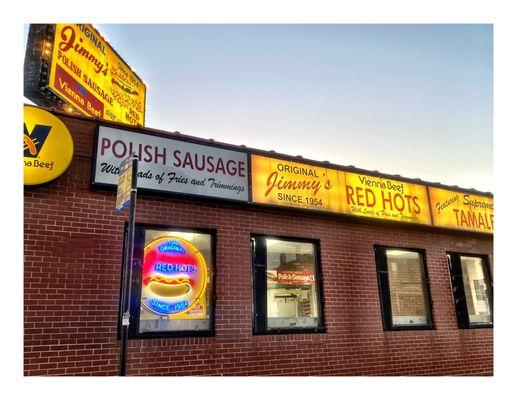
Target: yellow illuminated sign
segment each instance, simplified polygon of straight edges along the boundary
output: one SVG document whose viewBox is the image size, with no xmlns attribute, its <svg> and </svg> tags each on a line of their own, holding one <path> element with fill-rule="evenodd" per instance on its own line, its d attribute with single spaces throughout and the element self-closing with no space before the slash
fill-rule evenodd
<svg viewBox="0 0 517 400">
<path fill-rule="evenodd" d="M 494 231 L 494 209 L 493 198 L 464 193 L 431 187 L 429 187 L 430 202 L 433 216 L 434 225 L 443 227 L 491 233 Z"/>
<path fill-rule="evenodd" d="M 146 88 L 143 82 L 128 66 L 93 27 L 87 24 L 56 24 L 50 69 L 49 88 L 66 101 L 72 104 L 85 115 L 127 124 L 144 126 L 144 119 Z"/>
<path fill-rule="evenodd" d="M 67 169 L 71 162 L 73 154 L 73 143 L 72 138 L 67 128 L 62 121 L 47 111 L 35 107 L 25 106 L 24 109 L 24 185 L 35 185 L 48 182 L 58 177 Z"/>
<path fill-rule="evenodd" d="M 253 202 L 341 213 L 358 216 L 424 224 L 430 224 L 430 215 L 425 186 L 416 184 L 359 174 L 342 171 L 261 156 L 252 155 L 252 184 Z"/>
<path fill-rule="evenodd" d="M 347 172 L 341 172 L 344 176 L 345 194 L 345 198 L 344 213 L 353 215 L 377 218 L 407 222 L 425 224 L 430 224 L 431 222 L 426 190 L 425 186 L 411 183 L 366 175 Z"/>
<path fill-rule="evenodd" d="M 255 155 L 252 155 L 251 161 L 252 167 L 252 186 L 253 202 L 335 212 L 342 212 L 342 198 L 344 181 L 340 181 L 340 177 L 338 171 L 310 165 Z"/>
</svg>

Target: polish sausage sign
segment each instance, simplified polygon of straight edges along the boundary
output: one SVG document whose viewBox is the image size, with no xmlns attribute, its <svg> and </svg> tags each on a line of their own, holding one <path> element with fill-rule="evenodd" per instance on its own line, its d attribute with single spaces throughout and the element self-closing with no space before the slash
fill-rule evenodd
<svg viewBox="0 0 517 400">
<path fill-rule="evenodd" d="M 177 140 L 170 138 L 117 129 L 100 125 L 98 133 L 93 178 L 93 184 L 116 186 L 118 181 L 119 167 L 122 160 L 134 152 L 139 159 L 138 188 L 161 192 L 186 194 L 248 202 L 248 166 L 246 153 Z"/>
</svg>

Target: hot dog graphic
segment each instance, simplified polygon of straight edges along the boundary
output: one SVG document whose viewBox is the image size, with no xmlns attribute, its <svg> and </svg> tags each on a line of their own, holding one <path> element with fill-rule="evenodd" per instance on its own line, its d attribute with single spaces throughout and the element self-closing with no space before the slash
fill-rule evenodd
<svg viewBox="0 0 517 400">
<path fill-rule="evenodd" d="M 151 240 L 145 245 L 142 267 L 142 278 L 141 303 L 146 311 L 163 316 L 169 315 L 171 319 L 175 314 L 182 318 L 188 318 L 190 310 L 194 307 L 201 306 L 205 311 L 206 293 L 208 278 L 207 264 L 200 250 L 191 242 L 181 237 L 173 235 L 166 235 Z"/>
<path fill-rule="evenodd" d="M 160 297 L 173 298 L 187 295 L 192 289 L 189 277 L 181 275 L 169 277 L 159 274 L 153 274 L 144 281 L 150 291 L 155 295 Z"/>
</svg>

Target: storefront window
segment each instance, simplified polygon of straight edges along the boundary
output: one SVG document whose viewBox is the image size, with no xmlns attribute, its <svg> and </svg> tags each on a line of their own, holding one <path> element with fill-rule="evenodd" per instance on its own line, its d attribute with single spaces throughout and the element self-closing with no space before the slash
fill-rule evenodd
<svg viewBox="0 0 517 400">
<path fill-rule="evenodd" d="M 392 248 L 377 246 L 375 249 L 376 253 L 384 328 L 388 330 L 419 328 L 432 328 L 432 321 L 428 297 L 427 282 L 423 252 L 415 250 Z"/>
<path fill-rule="evenodd" d="M 254 247 L 255 285 L 255 307 L 256 311 L 255 326 L 255 333 L 299 330 L 320 331 L 322 327 L 322 322 L 320 302 L 320 286 L 318 276 L 317 251 L 316 242 L 255 236 L 253 240 Z"/>
<path fill-rule="evenodd" d="M 449 266 L 451 271 L 451 278 L 455 300 L 459 327 L 463 328 L 489 326 L 492 326 L 492 293 L 487 264 L 487 258 L 484 256 L 477 256 L 454 253 L 448 253 Z"/>
<path fill-rule="evenodd" d="M 136 337 L 154 337 L 208 335 L 213 333 L 213 309 L 212 305 L 213 267 L 213 234 L 207 231 L 147 228 L 139 226 L 135 232 L 135 267 L 133 271 L 132 300 L 132 319 L 130 327 L 130 335 Z"/>
</svg>

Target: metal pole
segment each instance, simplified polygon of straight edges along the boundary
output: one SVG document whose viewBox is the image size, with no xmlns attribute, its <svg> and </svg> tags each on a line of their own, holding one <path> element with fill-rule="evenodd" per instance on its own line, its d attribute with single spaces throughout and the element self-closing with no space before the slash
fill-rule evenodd
<svg viewBox="0 0 517 400">
<path fill-rule="evenodd" d="M 138 158 L 133 153 L 132 162 L 132 174 L 130 198 L 130 206 L 128 230 L 126 238 L 126 251 L 125 264 L 123 273 L 122 306 L 121 310 L 122 314 L 121 323 L 121 339 L 119 365 L 119 376 L 126 376 L 126 360 L 127 348 L 128 332 L 130 320 L 130 298 L 133 260 L 134 244 L 134 232 L 137 191 Z"/>
</svg>

